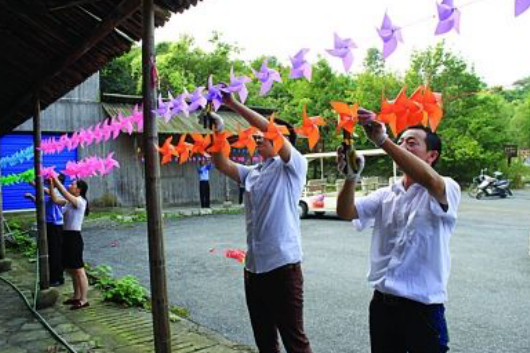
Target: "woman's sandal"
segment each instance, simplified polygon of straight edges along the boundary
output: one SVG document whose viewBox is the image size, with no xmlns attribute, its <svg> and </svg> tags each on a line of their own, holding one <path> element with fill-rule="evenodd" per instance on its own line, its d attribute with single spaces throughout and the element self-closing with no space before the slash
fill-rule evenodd
<svg viewBox="0 0 530 353">
<path fill-rule="evenodd" d="M 69 305 L 78 303 L 80 301 L 79 299 L 71 298 L 63 302 L 64 305 Z"/>
<path fill-rule="evenodd" d="M 90 306 L 89 302 L 85 302 L 83 305 L 80 301 L 78 301 L 70 307 L 70 310 L 77 310 L 88 307 Z"/>
</svg>

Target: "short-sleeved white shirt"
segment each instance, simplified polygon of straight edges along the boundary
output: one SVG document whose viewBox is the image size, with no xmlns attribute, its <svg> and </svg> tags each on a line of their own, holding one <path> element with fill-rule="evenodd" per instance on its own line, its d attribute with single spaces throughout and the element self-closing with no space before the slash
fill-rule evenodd
<svg viewBox="0 0 530 353">
<path fill-rule="evenodd" d="M 79 196 L 77 198 L 77 207 L 74 207 L 71 203 L 67 203 L 63 209 L 64 220 L 64 224 L 63 229 L 67 231 L 81 231 L 87 205 L 87 201 L 83 197 Z"/>
<path fill-rule="evenodd" d="M 408 298 L 425 304 L 442 303 L 447 300 L 447 285 L 451 264 L 449 248 L 450 237 L 454 231 L 461 194 L 460 187 L 453 179 L 445 177 L 445 188 L 448 205 L 447 211 L 444 211 L 436 199 L 430 194 L 426 188 L 416 183 L 405 190 L 402 180 L 391 186 L 380 189 L 367 196 L 356 199 L 355 204 L 359 218 L 353 221 L 357 229 L 361 230 L 372 224 L 374 225 L 371 247 L 368 281 L 374 288 L 382 292 Z"/>
<path fill-rule="evenodd" d="M 306 180 L 307 168 L 307 160 L 296 149 L 292 147 L 290 159 L 286 164 L 278 155 L 256 166 L 249 167 L 238 164 L 238 168 L 241 184 L 245 186 L 245 199 L 247 242 L 246 269 L 253 273 L 266 273 L 284 265 L 301 261 L 302 255 L 300 233 L 300 223 L 298 211 L 298 203 Z"/>
</svg>

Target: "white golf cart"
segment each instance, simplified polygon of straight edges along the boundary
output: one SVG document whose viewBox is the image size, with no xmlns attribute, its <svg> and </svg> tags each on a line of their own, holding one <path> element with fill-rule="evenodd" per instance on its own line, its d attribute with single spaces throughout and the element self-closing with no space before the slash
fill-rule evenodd
<svg viewBox="0 0 530 353">
<path fill-rule="evenodd" d="M 324 153 L 313 153 L 304 155 L 309 163 L 316 161 L 320 161 L 321 167 L 321 179 L 316 179 L 308 180 L 305 186 L 302 196 L 299 201 L 299 212 L 300 218 L 305 218 L 310 214 L 321 216 L 325 214 L 336 214 L 336 207 L 338 192 L 345 181 L 341 179 L 336 180 L 335 185 L 329 185 L 324 175 L 324 158 L 331 158 L 336 159 L 337 152 L 326 152 Z M 365 195 L 389 183 L 381 181 L 379 177 L 366 177 L 361 179 L 361 190 L 357 191 L 355 195 Z M 387 155 L 385 151 L 381 149 L 373 149 L 371 150 L 357 150 L 357 153 L 366 157 Z M 396 178 L 396 167 L 394 163 L 394 175 L 388 182 L 393 182 Z"/>
</svg>

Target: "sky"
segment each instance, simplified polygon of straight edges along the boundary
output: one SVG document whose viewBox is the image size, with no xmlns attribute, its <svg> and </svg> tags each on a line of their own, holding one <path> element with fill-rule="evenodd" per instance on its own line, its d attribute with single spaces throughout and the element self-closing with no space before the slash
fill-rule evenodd
<svg viewBox="0 0 530 353">
<path fill-rule="evenodd" d="M 460 35 L 453 32 L 440 36 L 433 35 L 437 22 L 436 2 L 432 0 L 329 0 L 323 1 L 305 0 L 204 0 L 182 14 L 174 14 L 166 25 L 155 32 L 156 41 L 174 41 L 184 34 L 192 35 L 200 47 L 206 50 L 212 49 L 208 42 L 214 31 L 221 32 L 223 41 L 236 44 L 244 50 L 237 58 L 250 60 L 262 55 L 276 56 L 285 64 L 302 48 L 312 49 L 306 57 L 310 62 L 316 62 L 318 54 L 325 56 L 335 69 L 343 71 L 341 60 L 330 56 L 324 51 L 333 47 L 333 34 L 337 33 L 341 38 L 352 38 L 359 48 L 354 50 L 355 59 L 351 72 L 355 73 L 362 70 L 362 61 L 369 47 L 382 48 L 382 42 L 375 31 L 381 24 L 386 10 L 395 25 L 402 27 L 404 43 L 387 59 L 386 67 L 402 74 L 408 66 L 411 53 L 415 50 L 422 50 L 444 40 L 450 49 L 462 56 L 469 64 L 474 66 L 477 73 L 489 85 L 500 85 L 508 87 L 515 81 L 530 75 L 530 9 L 515 19 L 514 14 L 514 0 L 455 0 L 454 4 L 462 10 Z"/>
</svg>

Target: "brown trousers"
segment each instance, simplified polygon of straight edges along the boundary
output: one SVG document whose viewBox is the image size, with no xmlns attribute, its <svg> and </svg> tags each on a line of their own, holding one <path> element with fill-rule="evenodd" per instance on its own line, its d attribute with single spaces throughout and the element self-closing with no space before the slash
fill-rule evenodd
<svg viewBox="0 0 530 353">
<path fill-rule="evenodd" d="M 303 277 L 300 263 L 286 265 L 264 274 L 254 274 L 245 270 L 245 287 L 246 299 L 256 344 L 260 353 L 279 353 L 278 333 L 279 331 L 284 347 L 288 353 L 312 353 L 309 342 L 304 332 L 303 321 Z"/>
</svg>

